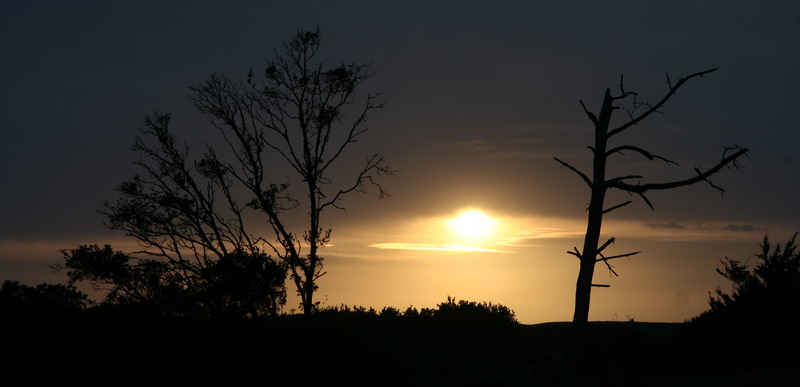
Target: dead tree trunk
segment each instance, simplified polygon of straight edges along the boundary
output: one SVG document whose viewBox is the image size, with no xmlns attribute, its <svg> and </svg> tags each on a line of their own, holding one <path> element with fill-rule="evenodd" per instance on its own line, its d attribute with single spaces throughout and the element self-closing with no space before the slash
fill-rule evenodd
<svg viewBox="0 0 800 387">
<path fill-rule="evenodd" d="M 596 261 L 592 258 L 596 256 L 601 229 L 603 214 L 603 205 L 605 197 L 605 186 L 590 183 L 591 197 L 588 213 L 587 229 L 584 242 L 583 253 L 579 254 L 580 266 L 576 288 L 574 321 L 587 321 L 590 301 L 592 280 Z M 593 181 L 605 181 L 606 163 L 605 151 L 606 147 L 606 136 L 613 106 L 610 92 L 607 88 L 599 117 L 596 124 L 593 164 Z"/>
<path fill-rule="evenodd" d="M 627 151 L 639 154 L 651 160 L 659 159 L 670 165 L 678 165 L 674 161 L 651 153 L 637 146 L 631 145 L 621 145 L 609 149 L 608 140 L 613 136 L 637 124 L 652 113 L 657 112 L 675 93 L 686 82 L 695 77 L 701 77 L 717 69 L 710 69 L 681 78 L 673 85 L 667 75 L 669 89 L 665 96 L 654 105 L 636 100 L 637 93 L 625 91 L 622 77 L 620 81 L 620 94 L 614 97 L 610 89 L 606 89 L 599 116 L 590 112 L 582 102 L 583 109 L 595 126 L 595 144 L 589 148 L 593 153 L 593 170 L 591 178 L 570 164 L 556 158 L 557 162 L 579 175 L 592 191 L 588 212 L 587 228 L 582 252 L 576 248 L 568 253 L 576 256 L 580 261 L 580 268 L 576 284 L 575 305 L 573 323 L 577 326 L 583 326 L 588 320 L 592 287 L 608 287 L 609 285 L 593 284 L 593 276 L 596 263 L 603 261 L 612 274 L 617 275 L 608 260 L 639 254 L 638 252 L 609 256 L 602 254 L 603 250 L 615 241 L 613 237 L 607 240 L 603 245 L 599 245 L 604 214 L 628 205 L 631 200 L 605 209 L 605 197 L 607 189 L 616 189 L 638 195 L 653 210 L 652 204 L 645 195 L 648 190 L 659 190 L 675 188 L 705 181 L 722 193 L 723 189 L 710 182 L 708 178 L 725 167 L 738 168 L 737 159 L 747 153 L 748 149 L 737 146 L 725 147 L 720 161 L 713 167 L 704 171 L 695 168 L 696 176 L 682 180 L 660 183 L 642 183 L 643 175 L 631 175 L 606 178 L 606 167 L 609 156 Z M 615 105 L 615 101 L 629 98 L 633 100 L 630 108 L 622 108 L 629 114 L 629 121 L 609 131 L 612 113 L 621 107 Z M 641 114 L 635 115 L 639 109 L 646 109 Z M 627 183 L 632 180 L 637 180 L 635 184 Z"/>
</svg>

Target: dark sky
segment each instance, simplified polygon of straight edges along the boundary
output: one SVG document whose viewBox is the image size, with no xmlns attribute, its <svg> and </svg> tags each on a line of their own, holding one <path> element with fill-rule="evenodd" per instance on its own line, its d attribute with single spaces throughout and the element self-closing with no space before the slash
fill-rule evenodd
<svg viewBox="0 0 800 387">
<path fill-rule="evenodd" d="M 208 140 L 208 127 L 186 99 L 187 87 L 202 81 L 212 70 L 243 78 L 251 66 L 258 68 L 286 38 L 300 28 L 322 28 L 322 56 L 328 63 L 372 61 L 374 74 L 363 90 L 382 93 L 388 107 L 370 116 L 368 137 L 353 149 L 354 160 L 373 151 L 382 151 L 399 174 L 385 182 L 393 197 L 381 202 L 372 195 L 348 202 L 352 210 L 330 218 L 343 226 L 377 218 L 444 215 L 467 205 L 513 216 L 532 215 L 581 219 L 588 197 L 583 183 L 552 160 L 555 155 L 588 170 L 591 127 L 578 102 L 598 111 L 605 87 L 616 87 L 623 72 L 627 88 L 654 102 L 665 93 L 667 79 L 718 66 L 719 70 L 703 79 L 693 80 L 658 114 L 621 138 L 682 163 L 667 169 L 632 156 L 618 159 L 617 172 L 640 171 L 653 180 L 692 176 L 692 167 L 714 165 L 726 145 L 738 144 L 752 149 L 744 170 L 723 172 L 713 181 L 727 190 L 724 198 L 705 184 L 654 195 L 655 213 L 639 202 L 613 216 L 651 227 L 728 227 L 754 242 L 770 230 L 800 230 L 797 193 L 800 186 L 798 111 L 800 80 L 800 5 L 792 2 L 677 1 L 654 4 L 640 1 L 578 2 L 501 1 L 329 2 L 164 2 L 118 1 L 114 2 L 8 2 L 0 7 L 0 110 L 3 139 L 0 143 L 0 243 L 102 243 L 104 238 L 120 237 L 105 230 L 96 209 L 113 197 L 113 187 L 134 173 L 130 148 L 143 115 L 158 110 L 172 112 L 176 132 L 194 146 Z M 7 248 L 0 260 L 22 260 Z"/>
</svg>

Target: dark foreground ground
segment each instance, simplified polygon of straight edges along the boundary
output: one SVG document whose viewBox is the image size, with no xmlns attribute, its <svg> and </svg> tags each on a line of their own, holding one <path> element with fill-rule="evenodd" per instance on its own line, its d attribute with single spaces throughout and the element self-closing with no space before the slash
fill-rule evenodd
<svg viewBox="0 0 800 387">
<path fill-rule="evenodd" d="M 87 313 L 58 319 L 5 319 L 0 336 L 0 386 L 46 385 L 127 386 L 166 385 L 286 385 L 453 386 L 472 385 L 503 386 L 594 385 L 637 386 L 756 386 L 773 385 L 800 386 L 797 348 L 781 343 L 779 336 L 755 332 L 750 336 L 683 324 L 626 322 L 599 322 L 589 324 L 584 352 L 571 350 L 572 330 L 568 323 L 525 325 L 385 316 L 363 313 L 324 313 L 307 320 L 301 316 L 286 316 L 269 321 L 149 319 Z"/>
</svg>

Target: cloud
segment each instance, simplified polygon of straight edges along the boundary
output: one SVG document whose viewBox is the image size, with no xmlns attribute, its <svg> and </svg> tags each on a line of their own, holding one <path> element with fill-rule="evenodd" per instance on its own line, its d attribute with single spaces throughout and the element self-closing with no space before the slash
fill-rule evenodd
<svg viewBox="0 0 800 387">
<path fill-rule="evenodd" d="M 650 222 L 652 223 L 648 223 L 644 224 L 644 226 L 649 228 L 664 229 L 682 229 L 686 228 L 682 225 L 674 222 Z"/>
<path fill-rule="evenodd" d="M 482 252 L 505 253 L 510 252 L 505 250 L 490 249 L 473 246 L 457 244 L 431 244 L 409 243 L 376 243 L 368 245 L 368 247 L 383 249 L 414 250 L 434 251 L 457 252 Z"/>
<path fill-rule="evenodd" d="M 593 133 L 594 128 L 585 124 L 576 124 L 564 122 L 541 122 L 530 125 L 512 128 L 519 132 L 525 132 L 546 133 L 549 139 L 551 133 L 580 132 Z"/>
<path fill-rule="evenodd" d="M 534 144 L 542 144 L 547 142 L 542 139 L 535 137 L 530 137 L 526 138 L 518 138 L 506 140 L 506 146 L 500 146 L 484 139 L 464 140 L 456 141 L 454 144 L 459 147 L 466 148 L 472 151 L 482 153 L 490 157 L 507 158 L 521 158 L 525 159 L 547 157 L 552 157 L 552 152 L 533 152 L 529 150 L 530 146 Z"/>
<path fill-rule="evenodd" d="M 499 151 L 486 154 L 491 157 L 510 158 L 533 158 L 552 157 L 552 154 L 539 153 L 535 152 L 517 151 L 510 150 L 508 151 Z"/>
<path fill-rule="evenodd" d="M 717 232 L 721 231 L 726 232 L 755 232 L 764 230 L 764 228 L 751 224 L 732 224 L 722 225 L 718 224 L 714 225 L 697 225 L 687 226 L 674 222 L 653 222 L 644 224 L 644 227 L 652 229 L 669 230 L 676 231 L 683 230 L 691 232 L 693 230 L 698 230 L 708 232 Z"/>
<path fill-rule="evenodd" d="M 579 238 L 584 235 L 584 231 L 568 231 L 556 228 L 536 228 L 496 237 L 496 244 L 511 247 L 530 247 L 539 246 L 542 240 L 549 239 Z"/>
<path fill-rule="evenodd" d="M 727 231 L 740 232 L 750 232 L 761 231 L 763 228 L 750 224 L 729 224 L 723 227 L 718 227 L 718 229 Z"/>
<path fill-rule="evenodd" d="M 519 138 L 509 139 L 508 142 L 510 143 L 527 145 L 536 144 L 540 144 L 548 142 L 548 141 L 542 138 L 536 137 L 529 137 L 525 138 Z"/>
<path fill-rule="evenodd" d="M 481 139 L 474 139 L 476 140 L 456 141 L 455 145 L 473 150 L 473 151 L 484 152 L 492 150 L 495 148 L 492 144 L 485 140 Z"/>
</svg>

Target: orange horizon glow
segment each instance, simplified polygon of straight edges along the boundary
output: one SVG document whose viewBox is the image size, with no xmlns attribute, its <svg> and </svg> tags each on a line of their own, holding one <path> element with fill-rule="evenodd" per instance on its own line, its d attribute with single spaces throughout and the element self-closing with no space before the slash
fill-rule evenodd
<svg viewBox="0 0 800 387">
<path fill-rule="evenodd" d="M 461 207 L 439 215 L 378 219 L 337 227 L 334 242 L 322 250 L 328 275 L 321 277 L 319 299 L 324 305 L 358 305 L 376 307 L 434 307 L 449 295 L 461 299 L 499 303 L 512 308 L 523 323 L 570 320 L 578 260 L 565 252 L 582 242 L 586 219 L 504 214 L 477 207 Z M 593 293 L 591 320 L 612 320 L 630 315 L 638 321 L 682 321 L 708 309 L 708 291 L 729 285 L 715 271 L 722 257 L 745 259 L 753 253 L 768 227 L 759 224 L 755 231 L 737 231 L 736 221 L 694 222 L 677 220 L 658 223 L 633 220 L 612 220 L 605 225 L 603 235 L 618 238 L 609 251 L 623 253 L 641 249 L 643 253 L 634 258 L 620 260 L 614 264 L 621 277 L 613 277 L 602 267 L 596 271 L 598 282 L 612 286 Z M 21 256 L 25 260 L 7 261 L 5 275 L 32 284 L 65 280 L 63 273 L 51 274 L 47 266 L 62 259 L 58 249 L 78 246 L 67 240 L 0 240 L 0 256 Z M 491 227 L 476 225 L 483 233 L 473 240 L 460 234 L 453 222 L 471 211 L 482 213 L 470 215 L 479 220 L 484 216 L 490 220 Z M 111 244 L 115 250 L 132 251 L 139 246 L 127 237 L 111 238 L 99 236 L 94 238 Z M 772 225 L 769 229 L 770 237 L 781 240 L 794 231 L 787 225 Z M 296 307 L 299 301 L 293 292 L 288 292 L 287 312 Z M 34 264 L 42 269 L 35 272 L 28 270 Z"/>
</svg>

